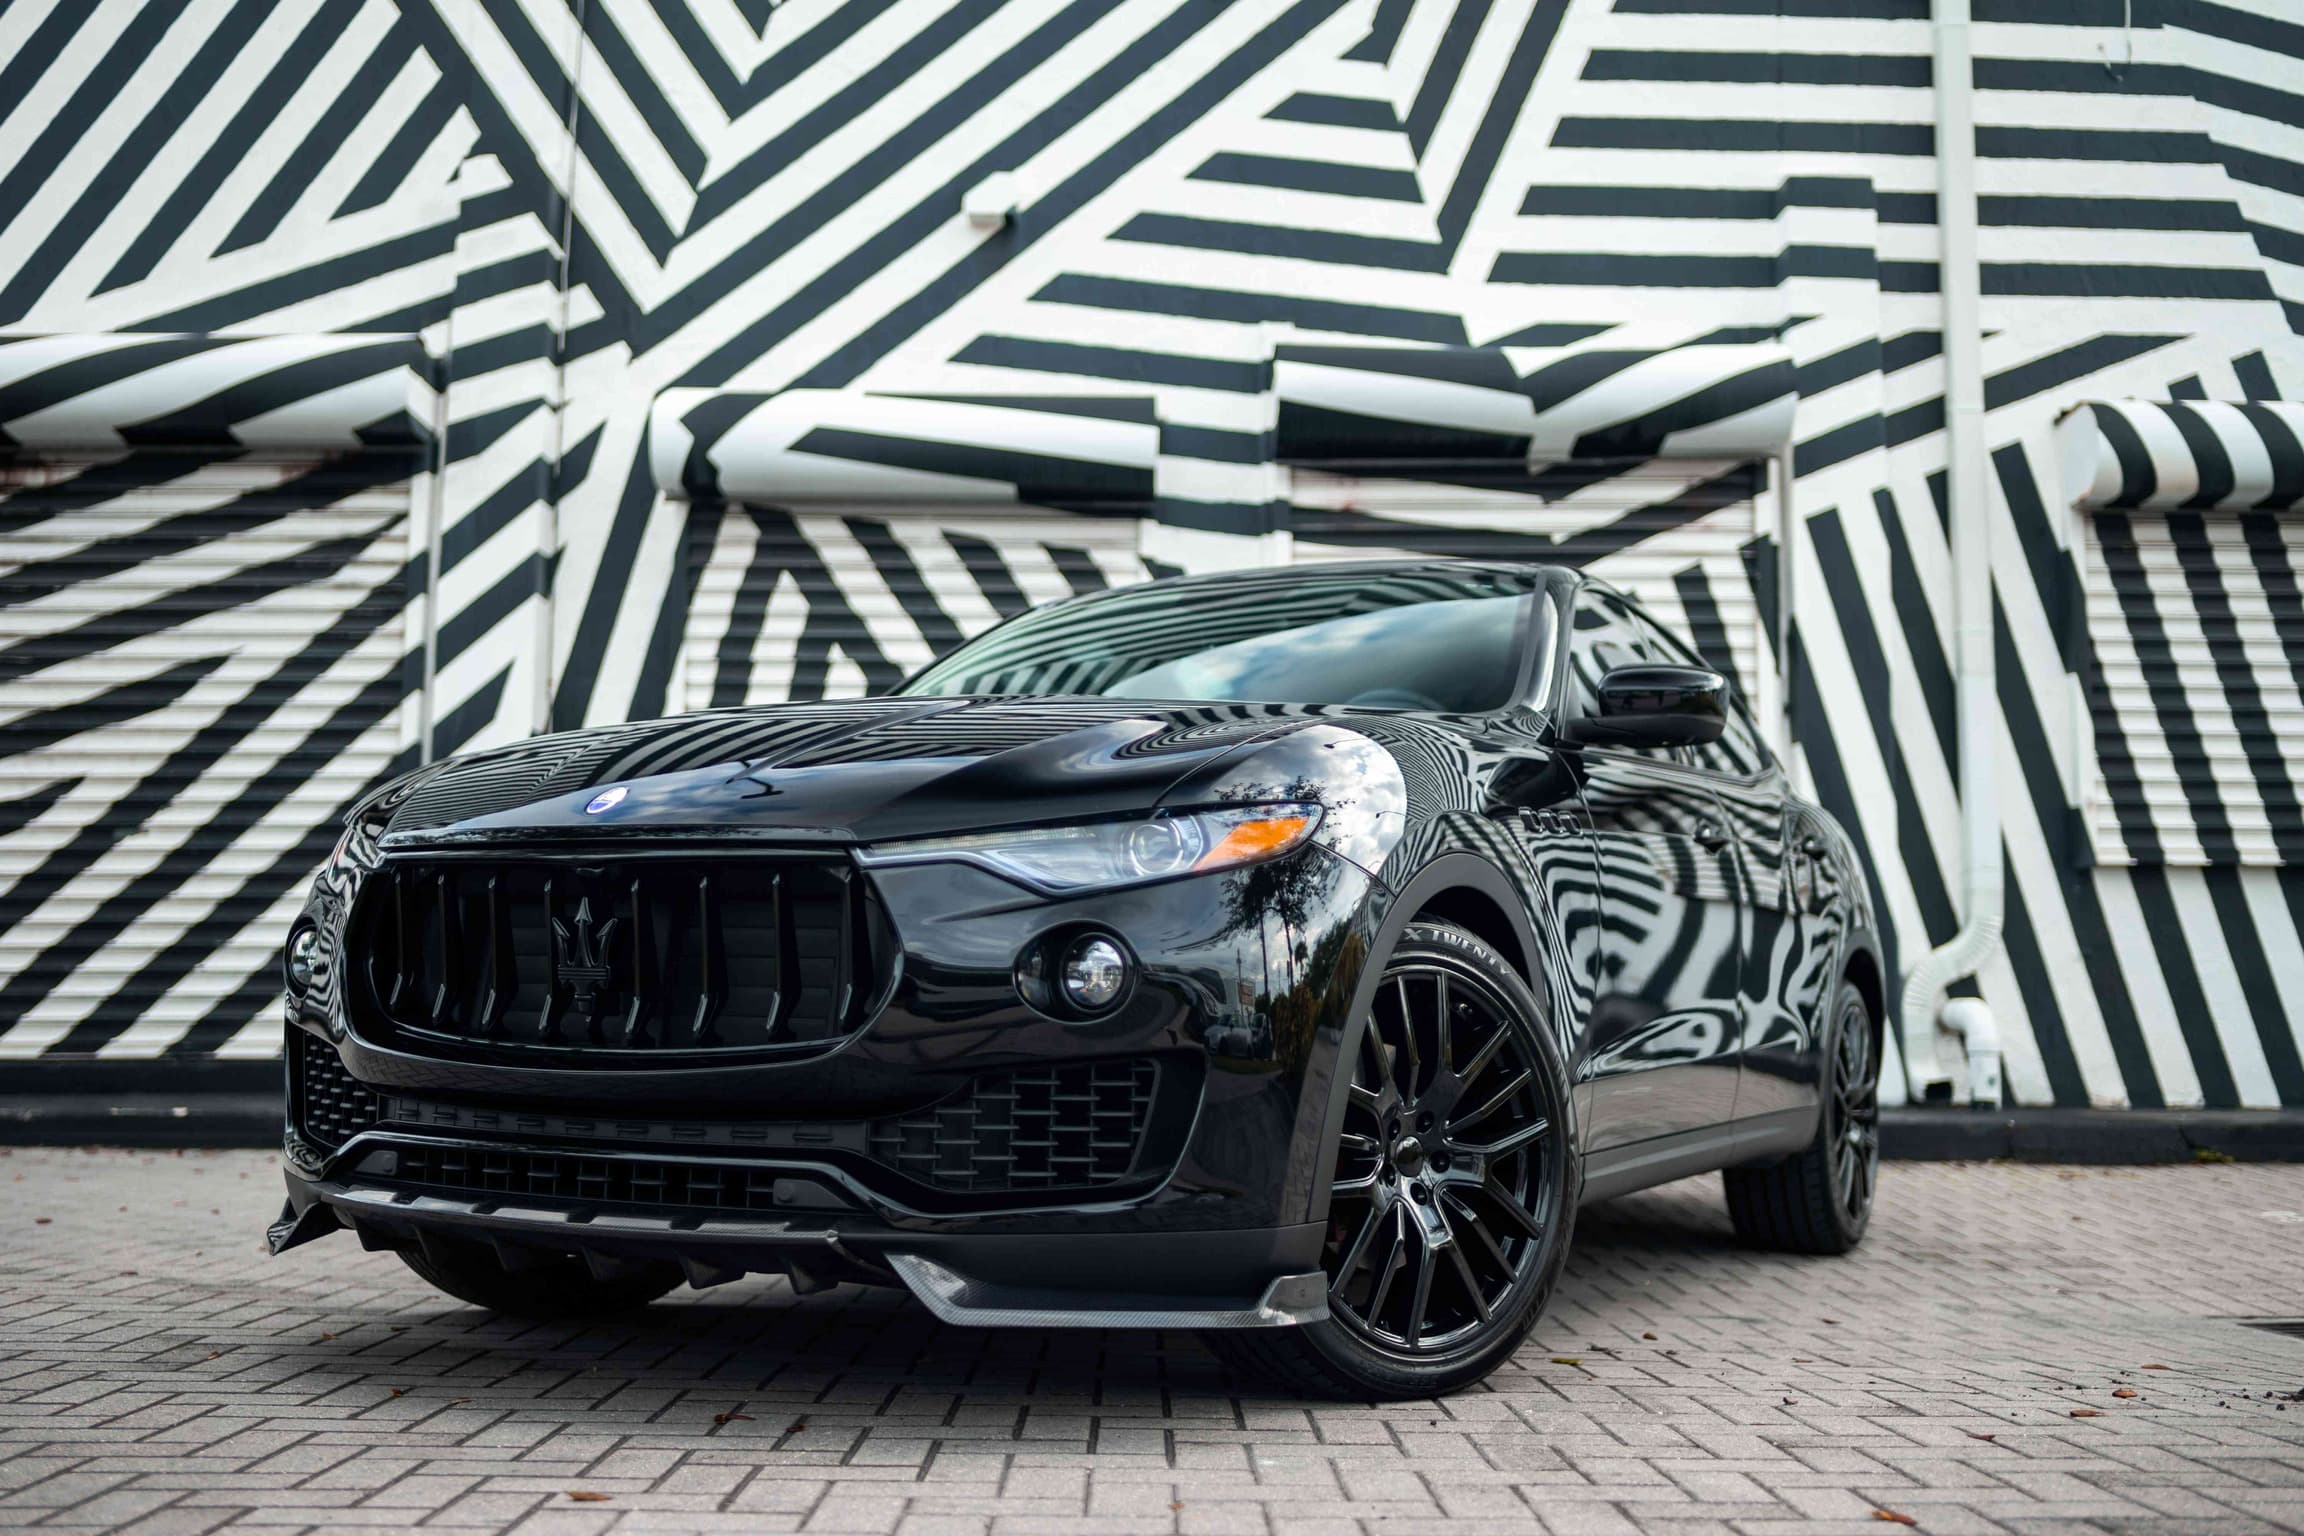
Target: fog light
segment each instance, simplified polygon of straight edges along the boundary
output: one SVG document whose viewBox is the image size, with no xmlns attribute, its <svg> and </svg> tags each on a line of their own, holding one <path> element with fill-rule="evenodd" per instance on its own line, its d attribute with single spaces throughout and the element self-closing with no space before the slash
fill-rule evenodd
<svg viewBox="0 0 2304 1536">
<path fill-rule="evenodd" d="M 295 992 L 304 993 L 310 991 L 315 982 L 319 945 L 317 930 L 306 926 L 293 934 L 287 947 L 285 967 L 288 984 Z"/>
<path fill-rule="evenodd" d="M 1120 947 L 1109 939 L 1091 936 L 1077 942 L 1067 951 L 1060 968 L 1061 987 L 1067 1001 L 1083 1011 L 1094 1012 L 1108 1008 L 1119 998 L 1127 982 L 1129 961 Z"/>
</svg>

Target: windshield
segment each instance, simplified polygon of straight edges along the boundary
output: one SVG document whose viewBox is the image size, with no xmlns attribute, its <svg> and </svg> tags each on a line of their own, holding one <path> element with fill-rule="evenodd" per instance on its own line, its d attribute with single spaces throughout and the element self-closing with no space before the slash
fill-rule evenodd
<svg viewBox="0 0 2304 1536">
<path fill-rule="evenodd" d="M 1510 705 L 1522 672 L 1539 578 L 1533 574 L 1436 570 L 1328 575 L 1298 569 L 1218 582 L 1156 583 L 1031 612 L 960 648 L 905 683 L 899 692 L 912 695 L 1057 694 L 1136 698 L 1327 704 L 1451 713 L 1483 713 Z M 1552 623 L 1534 624 L 1538 647 L 1549 649 Z M 1539 656 L 1538 678 L 1551 671 Z"/>
</svg>

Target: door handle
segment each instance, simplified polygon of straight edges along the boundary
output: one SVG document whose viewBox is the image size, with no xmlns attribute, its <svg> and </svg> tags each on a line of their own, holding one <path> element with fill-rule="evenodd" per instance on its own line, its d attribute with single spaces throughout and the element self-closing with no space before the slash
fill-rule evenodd
<svg viewBox="0 0 2304 1536">
<path fill-rule="evenodd" d="M 1716 852 L 1724 848 L 1729 840 L 1728 834 L 1719 823 L 1707 820 L 1698 824 L 1694 832 L 1695 841 L 1708 852 Z"/>
</svg>

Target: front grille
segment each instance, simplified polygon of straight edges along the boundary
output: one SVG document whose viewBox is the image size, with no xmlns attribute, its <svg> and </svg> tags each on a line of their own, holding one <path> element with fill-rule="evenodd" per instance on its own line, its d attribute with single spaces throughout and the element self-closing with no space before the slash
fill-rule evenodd
<svg viewBox="0 0 2304 1536">
<path fill-rule="evenodd" d="M 963 1094 L 921 1111 L 871 1122 L 867 1140 L 873 1158 L 914 1180 L 944 1190 L 976 1192 L 1084 1187 L 1117 1182 L 1132 1173 L 1149 1120 L 1159 1070 L 1153 1060 L 1140 1059 L 1093 1062 L 987 1075 L 975 1079 Z"/>
<path fill-rule="evenodd" d="M 859 1027 L 886 950 L 862 881 L 847 863 L 782 860 L 606 860 L 592 863 L 509 857 L 500 859 L 392 860 L 362 891 L 347 955 L 355 1020 L 383 1032 L 516 1052 L 566 1051 L 571 1066 L 600 1058 L 827 1046 Z"/>
<path fill-rule="evenodd" d="M 330 1152 L 382 1118 L 378 1092 L 350 1076 L 333 1045 L 302 1029 L 289 1030 L 291 1082 L 290 1099 L 294 1128 L 308 1141 Z"/>
</svg>

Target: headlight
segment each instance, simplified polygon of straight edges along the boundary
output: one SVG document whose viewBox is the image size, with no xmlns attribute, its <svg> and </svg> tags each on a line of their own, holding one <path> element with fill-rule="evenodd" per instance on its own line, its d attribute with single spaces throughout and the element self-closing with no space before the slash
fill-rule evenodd
<svg viewBox="0 0 2304 1536">
<path fill-rule="evenodd" d="M 1291 802 L 1163 814 L 1151 817 L 887 843 L 858 850 L 859 861 L 872 866 L 948 862 L 975 864 L 1050 894 L 1063 894 L 1230 868 L 1277 857 L 1303 844 L 1318 826 L 1321 813 L 1317 805 Z"/>
</svg>

